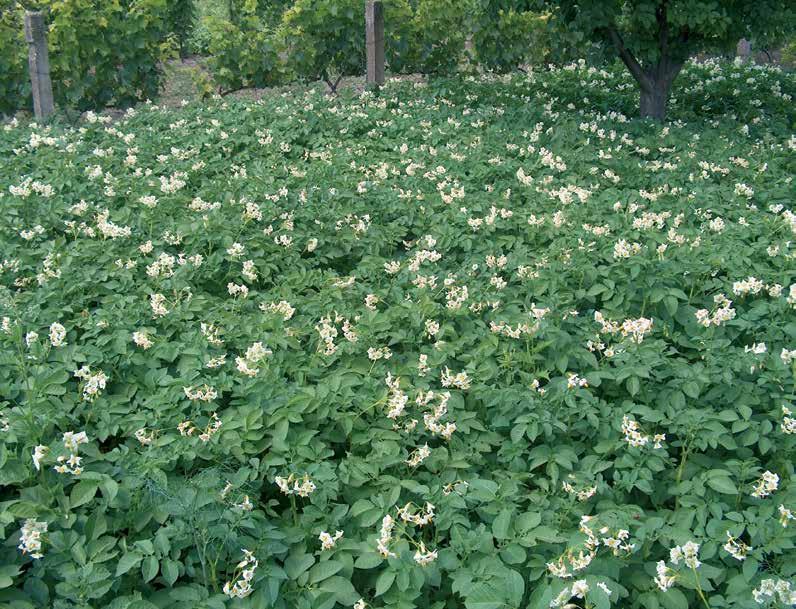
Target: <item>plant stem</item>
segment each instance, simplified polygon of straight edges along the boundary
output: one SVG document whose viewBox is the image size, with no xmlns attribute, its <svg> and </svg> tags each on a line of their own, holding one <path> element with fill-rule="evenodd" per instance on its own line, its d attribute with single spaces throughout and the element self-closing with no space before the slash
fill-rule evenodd
<svg viewBox="0 0 796 609">
<path fill-rule="evenodd" d="M 711 609 L 709 604 L 701 588 L 698 575 L 696 571 L 696 568 L 692 567 L 692 572 L 693 572 L 696 589 L 698 595 L 702 601 L 706 609 Z"/>
</svg>

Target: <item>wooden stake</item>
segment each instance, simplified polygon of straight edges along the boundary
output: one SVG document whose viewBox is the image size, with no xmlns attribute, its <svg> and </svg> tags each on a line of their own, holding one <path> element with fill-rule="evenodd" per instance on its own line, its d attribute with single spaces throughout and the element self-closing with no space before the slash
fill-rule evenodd
<svg viewBox="0 0 796 609">
<path fill-rule="evenodd" d="M 366 4 L 366 25 L 367 85 L 377 87 L 383 85 L 385 80 L 385 48 L 383 6 L 380 0 L 368 0 Z"/>
<path fill-rule="evenodd" d="M 54 105 L 47 46 L 47 36 L 43 13 L 26 11 L 24 19 L 25 36 L 29 47 L 29 67 L 32 89 L 34 114 L 37 119 L 47 119 L 54 111 Z"/>
<path fill-rule="evenodd" d="M 741 39 L 737 44 L 736 52 L 737 56 L 745 60 L 749 58 L 751 54 L 751 43 L 745 39 Z"/>
</svg>

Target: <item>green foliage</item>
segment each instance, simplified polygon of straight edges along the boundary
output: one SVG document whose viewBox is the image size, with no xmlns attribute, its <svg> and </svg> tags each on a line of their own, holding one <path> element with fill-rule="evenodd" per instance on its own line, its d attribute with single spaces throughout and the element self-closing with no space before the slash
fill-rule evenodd
<svg viewBox="0 0 796 609">
<path fill-rule="evenodd" d="M 700 52 L 733 52 L 740 38 L 764 40 L 764 46 L 774 46 L 796 30 L 796 4 L 788 0 L 764 0 L 760 2 L 733 0 L 718 2 L 714 0 L 542 0 L 542 4 L 550 9 L 562 32 L 567 32 L 570 46 L 581 46 L 589 41 L 604 45 L 621 58 L 639 85 L 641 93 L 641 115 L 662 119 L 670 89 L 685 61 Z"/>
<path fill-rule="evenodd" d="M 310 80 L 324 79 L 331 84 L 336 77 L 362 73 L 365 59 L 364 4 L 361 0 L 298 0 L 283 14 L 279 35 L 288 62 L 298 76 Z"/>
<path fill-rule="evenodd" d="M 165 35 L 166 0 L 112 0 L 100 2 L 93 0 L 60 0 L 48 3 L 45 7 L 49 26 L 48 41 L 51 76 L 56 104 L 71 108 L 86 109 L 111 105 L 124 107 L 140 100 L 154 97 L 158 91 L 160 80 L 159 62 L 162 58 Z M 8 111 L 31 106 L 27 84 L 27 45 L 19 44 L 20 38 L 12 33 L 15 27 L 22 28 L 22 11 L 17 9 L 8 13 L 9 28 L 0 25 L 0 62 L 9 63 L 9 73 L 3 73 L 2 87 L 8 90 L 0 100 L 0 106 Z"/>
<path fill-rule="evenodd" d="M 575 34 L 583 38 L 591 38 L 612 45 L 609 30 L 613 28 L 621 33 L 625 47 L 642 63 L 650 64 L 658 61 L 663 51 L 683 59 L 698 52 L 733 52 L 739 39 L 763 38 L 773 46 L 796 27 L 796 7 L 787 0 L 766 0 L 754 3 L 741 0 L 718 2 L 711 0 L 670 0 L 666 3 L 659 0 L 610 1 L 596 0 L 574 2 L 553 0 L 547 3 L 556 9 L 555 16 Z M 668 47 L 664 49 L 661 44 L 661 25 L 667 28 L 663 37 Z"/>
<path fill-rule="evenodd" d="M 414 9 L 414 17 L 411 23 L 412 38 L 406 58 L 401 61 L 411 71 L 417 71 L 425 73 L 448 74 L 455 72 L 459 65 L 465 58 L 465 44 L 468 34 L 472 29 L 471 21 L 475 16 L 477 6 L 475 0 L 417 0 Z"/>
<path fill-rule="evenodd" d="M 278 55 L 278 47 L 273 32 L 265 27 L 262 19 L 253 11 L 239 19 L 237 23 L 215 17 L 206 17 L 204 24 L 209 36 L 209 53 L 208 66 L 217 85 L 225 90 L 234 90 L 243 87 L 261 87 L 277 84 L 282 77 L 283 68 Z"/>
<path fill-rule="evenodd" d="M 14 10 L 10 3 L 0 3 L 0 75 L 0 114 L 14 112 L 19 106 L 19 100 L 26 99 L 30 97 L 30 85 L 27 61 L 27 47 L 24 36 L 21 13 Z"/>
<path fill-rule="evenodd" d="M 482 19 L 476 20 L 473 36 L 476 62 L 488 69 L 500 72 L 510 72 L 527 63 L 543 64 L 550 51 L 550 40 L 548 39 L 547 16 L 528 11 L 520 12 L 513 9 L 505 10 L 501 8 L 494 14 L 484 10 Z"/>
<path fill-rule="evenodd" d="M 187 56 L 189 51 L 189 45 L 195 25 L 197 17 L 197 8 L 194 0 L 170 0 L 167 4 L 168 11 L 166 21 L 167 30 L 175 37 L 181 58 Z"/>
<path fill-rule="evenodd" d="M 173 110 L 144 105 L 112 123 L 91 114 L 75 128 L 9 123 L 0 130 L 0 204 L 0 465 L 0 605 L 20 609 L 350 609 L 362 597 L 374 609 L 548 609 L 557 597 L 588 607 L 751 609 L 764 581 L 793 581 L 796 521 L 783 519 L 780 507 L 795 513 L 796 297 L 792 200 L 795 75 L 768 68 L 713 62 L 687 66 L 672 95 L 673 123 L 665 128 L 626 118 L 635 105 L 632 80 L 617 65 L 602 71 L 579 63 L 537 72 L 387 84 L 380 95 L 289 93 L 249 102 L 229 98 Z M 697 569 L 672 560 L 670 550 L 699 543 Z M 240 601 L 224 594 L 240 582 L 246 571 L 252 592 Z M 677 578 L 667 592 L 655 583 L 659 561 Z M 726 551 L 728 535 L 749 547 L 742 562 Z M 320 534 L 344 534 L 324 551 Z M 573 572 L 570 578 L 555 577 L 548 565 Z M 576 581 L 587 598 L 570 598 Z M 763 479 L 768 495 L 753 496 Z"/>
<path fill-rule="evenodd" d="M 136 101 L 156 97 L 160 81 L 159 63 L 165 34 L 166 0 L 114 0 L 98 3 L 93 0 L 67 0 L 50 5 L 49 20 L 50 26 L 48 40 L 56 101 L 65 105 L 82 109 L 111 105 L 125 107 Z"/>
<path fill-rule="evenodd" d="M 298 0 L 282 13 L 277 29 L 272 28 L 273 16 L 282 5 L 250 1 L 234 3 L 233 18 L 205 19 L 203 27 L 209 34 L 212 71 L 217 82 L 225 88 L 233 88 L 255 82 L 276 82 L 272 76 L 279 72 L 287 79 L 297 77 L 306 80 L 325 80 L 333 88 L 340 76 L 363 74 L 365 69 L 364 3 L 360 0 Z M 484 0 L 455 1 L 451 0 L 385 0 L 385 48 L 387 67 L 392 73 L 414 73 L 449 74 L 455 72 L 468 58 L 465 48 L 468 33 L 473 32 L 475 52 L 472 58 L 488 69 L 509 71 L 528 60 L 539 63 L 547 53 L 548 41 L 545 20 L 530 12 L 506 11 L 495 8 Z M 264 66 L 259 66 L 255 59 L 259 54 L 265 57 Z"/>
</svg>

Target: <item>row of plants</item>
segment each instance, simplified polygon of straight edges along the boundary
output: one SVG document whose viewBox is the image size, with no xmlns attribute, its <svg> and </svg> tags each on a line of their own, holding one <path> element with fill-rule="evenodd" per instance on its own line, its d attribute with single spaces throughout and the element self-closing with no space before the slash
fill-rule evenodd
<svg viewBox="0 0 796 609">
<path fill-rule="evenodd" d="M 339 78 L 348 75 L 360 75 L 364 72 L 365 52 L 364 5 L 361 0 L 295 0 L 276 18 L 273 11 L 263 12 L 263 7 L 272 3 L 249 0 L 238 6 L 235 19 L 219 16 L 207 18 L 204 25 L 208 34 L 209 67 L 218 86 L 227 90 L 247 86 L 267 86 L 302 79 L 311 81 L 324 80 L 334 89 Z M 489 2 L 478 0 L 455 1 L 451 0 L 385 0 L 384 4 L 386 61 L 390 71 L 397 73 L 451 74 L 465 62 L 500 71 L 512 70 L 532 59 L 538 63 L 547 57 L 546 19 L 537 13 L 509 9 L 489 10 Z"/>
<path fill-rule="evenodd" d="M 223 91 L 252 86 L 260 87 L 302 80 L 325 79 L 332 87 L 342 75 L 361 75 L 365 68 L 364 2 L 360 0 L 297 0 L 291 3 L 250 0 L 229 0 L 222 9 L 202 16 L 192 0 L 113 0 L 109 2 L 90 0 L 65 0 L 25 5 L 45 10 L 49 26 L 49 52 L 56 103 L 64 107 L 84 109 L 111 106 L 126 107 L 138 101 L 155 98 L 161 84 L 161 63 L 168 58 L 198 52 L 205 54 L 216 88 Z M 510 10 L 490 11 L 477 0 L 462 2 L 450 0 L 389 0 L 385 2 L 388 64 L 393 72 L 452 73 L 466 59 L 500 70 L 512 69 L 531 57 L 540 60 L 545 57 L 544 19 L 533 13 Z M 0 112 L 7 113 L 29 106 L 30 96 L 22 21 L 24 7 L 15 0 L 0 0 Z M 464 53 L 467 36 L 473 37 L 472 53 Z"/>
<path fill-rule="evenodd" d="M 379 94 L 288 93 L 254 102 L 220 99 L 172 110 L 145 105 L 114 122 L 92 113 L 75 126 L 8 123 L 0 133 L 0 198 L 5 220 L 0 226 L 0 533 L 0 605 L 14 609 L 262 609 L 449 609 L 608 609 L 743 609 L 792 606 L 796 592 L 794 451 L 796 427 L 796 268 L 794 262 L 794 76 L 777 70 L 715 62 L 687 65 L 674 89 L 669 126 L 627 119 L 636 106 L 632 79 L 620 69 L 598 70 L 580 62 L 543 72 L 388 84 Z"/>
<path fill-rule="evenodd" d="M 115 106 L 125 107 L 143 99 L 154 98 L 158 93 L 161 80 L 160 62 L 166 53 L 168 28 L 168 3 L 164 0 L 60 0 L 56 2 L 28 3 L 24 6 L 15 0 L 0 0 L 0 66 L 3 70 L 0 80 L 0 113 L 9 113 L 31 106 L 27 57 L 28 51 L 23 29 L 23 16 L 26 8 L 45 10 L 48 26 L 49 59 L 55 100 L 61 107 L 82 109 Z"/>
</svg>

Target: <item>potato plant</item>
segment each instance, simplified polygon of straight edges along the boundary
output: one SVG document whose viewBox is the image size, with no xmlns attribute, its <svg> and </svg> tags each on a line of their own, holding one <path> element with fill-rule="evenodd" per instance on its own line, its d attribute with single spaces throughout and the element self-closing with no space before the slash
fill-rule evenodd
<svg viewBox="0 0 796 609">
<path fill-rule="evenodd" d="M 116 121 L 91 113 L 77 125 L 4 124 L 0 131 L 0 483 L 0 605 L 14 609 L 53 608 L 167 609 L 359 609 L 736 608 L 791 606 L 795 599 L 796 266 L 794 262 L 794 76 L 775 69 L 712 62 L 686 65 L 673 92 L 669 125 L 628 119 L 635 110 L 634 85 L 620 67 L 599 71 L 582 63 L 521 75 L 388 83 L 380 94 L 289 93 L 251 101 L 218 99 L 173 110 L 143 104 Z"/>
</svg>

